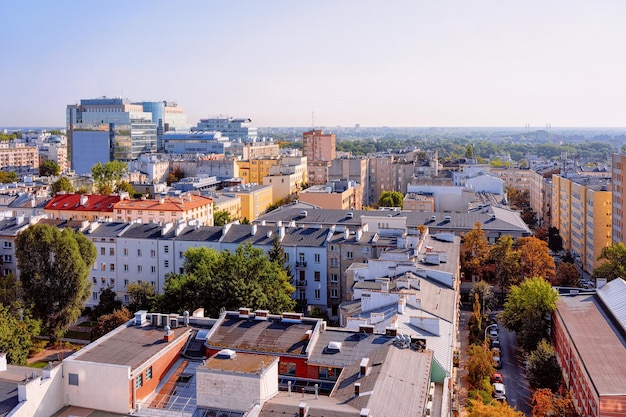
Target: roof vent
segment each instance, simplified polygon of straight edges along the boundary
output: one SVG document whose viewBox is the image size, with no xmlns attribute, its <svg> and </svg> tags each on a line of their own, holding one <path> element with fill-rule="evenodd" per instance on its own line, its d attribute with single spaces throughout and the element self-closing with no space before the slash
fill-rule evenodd
<svg viewBox="0 0 626 417">
<path fill-rule="evenodd" d="M 448 215 L 444 217 L 444 221 L 449 222 L 451 221 L 451 216 Z"/>
<path fill-rule="evenodd" d="M 353 212 L 348 212 L 346 216 L 347 218 L 352 219 L 354 216 Z"/>
<path fill-rule="evenodd" d="M 303 314 L 301 313 L 293 313 L 287 312 L 282 314 L 281 322 L 285 322 L 296 323 L 301 323 L 302 321 Z"/>
<path fill-rule="evenodd" d="M 359 417 L 370 417 L 370 412 L 369 408 L 362 408 L 360 412 Z"/>
<path fill-rule="evenodd" d="M 306 210 L 302 210 L 301 212 L 300 210 L 300 216 L 303 217 L 307 217 L 308 214 Z"/>
<path fill-rule="evenodd" d="M 496 214 L 491 214 L 490 216 L 491 220 L 495 220 L 496 218 Z"/>
<path fill-rule="evenodd" d="M 236 356 L 236 351 L 229 349 L 221 349 L 215 356 L 215 358 L 220 359 L 234 359 Z"/>
<path fill-rule="evenodd" d="M 269 318 L 269 311 L 267 310 L 256 310 L 255 313 L 255 320 L 262 320 L 267 321 Z"/>
<path fill-rule="evenodd" d="M 241 307 L 243 308 L 239 308 L 239 318 L 248 318 L 250 314 L 250 308 L 245 308 Z"/>
<path fill-rule="evenodd" d="M 431 221 L 436 221 L 436 217 L 435 215 L 431 215 L 430 218 Z"/>
<path fill-rule="evenodd" d="M 301 417 L 307 417 L 309 409 L 309 408 L 305 402 L 301 402 L 300 404 L 299 402 L 299 412 L 298 416 Z"/>
<path fill-rule="evenodd" d="M 340 352 L 341 351 L 342 343 L 340 342 L 336 342 L 332 341 L 328 343 L 327 350 Z"/>
<path fill-rule="evenodd" d="M 374 332 L 374 326 L 372 325 L 360 325 L 359 327 L 359 331 L 360 333 L 373 334 Z"/>
</svg>

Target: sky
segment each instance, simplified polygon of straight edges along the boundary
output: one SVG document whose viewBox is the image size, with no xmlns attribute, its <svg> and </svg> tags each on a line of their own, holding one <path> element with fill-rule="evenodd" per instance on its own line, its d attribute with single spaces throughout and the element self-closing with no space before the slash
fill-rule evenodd
<svg viewBox="0 0 626 417">
<path fill-rule="evenodd" d="M 0 53 L 4 61 L 0 67 L 0 126 L 65 126 L 65 107 L 84 98 L 123 97 L 135 101 L 172 100 L 185 109 L 189 123 L 216 114 L 250 118 L 256 127 L 303 126 L 409 126 L 421 127 L 494 126 L 611 127 L 626 127 L 626 2 L 621 0 L 423 1 L 316 0 L 184 1 L 137 0 L 77 1 L 1 1 Z"/>
</svg>

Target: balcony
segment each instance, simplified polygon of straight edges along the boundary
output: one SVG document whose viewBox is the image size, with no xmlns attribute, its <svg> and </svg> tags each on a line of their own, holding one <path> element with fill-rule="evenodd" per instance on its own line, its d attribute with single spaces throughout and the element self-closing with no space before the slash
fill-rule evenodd
<svg viewBox="0 0 626 417">
<path fill-rule="evenodd" d="M 296 283 L 296 287 L 306 287 L 307 285 L 307 280 L 297 280 Z"/>
<path fill-rule="evenodd" d="M 297 261 L 296 264 L 296 268 L 306 268 L 307 264 L 307 262 L 305 261 Z"/>
</svg>

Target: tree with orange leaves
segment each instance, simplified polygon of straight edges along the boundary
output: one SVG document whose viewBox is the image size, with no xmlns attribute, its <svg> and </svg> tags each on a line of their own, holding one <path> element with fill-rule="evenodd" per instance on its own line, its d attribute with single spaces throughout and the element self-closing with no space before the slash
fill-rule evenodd
<svg viewBox="0 0 626 417">
<path fill-rule="evenodd" d="M 549 417 L 553 416 L 568 417 L 578 417 L 579 415 L 576 410 L 571 397 L 571 393 L 569 393 L 563 397 L 556 396 L 550 389 L 542 388 L 535 391 L 532 398 L 533 409 L 532 410 L 532 417 Z"/>
<path fill-rule="evenodd" d="M 480 396 L 475 399 L 469 399 L 469 408 L 468 417 L 524 417 L 524 413 L 516 410 L 510 406 L 504 401 L 492 400 L 491 403 L 483 403 L 482 399 Z"/>
<path fill-rule="evenodd" d="M 531 277 L 540 276 L 549 279 L 554 275 L 556 270 L 554 260 L 549 254 L 548 246 L 546 242 L 534 237 L 522 237 L 517 239 L 516 246 L 520 253 L 520 264 L 523 277 Z"/>
</svg>

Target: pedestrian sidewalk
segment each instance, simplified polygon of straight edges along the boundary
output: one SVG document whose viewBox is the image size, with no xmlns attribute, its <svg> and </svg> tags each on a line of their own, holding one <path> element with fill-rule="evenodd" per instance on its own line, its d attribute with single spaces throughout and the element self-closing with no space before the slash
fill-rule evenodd
<svg viewBox="0 0 626 417">
<path fill-rule="evenodd" d="M 460 384 L 458 388 L 458 392 L 459 410 L 456 415 L 460 417 L 464 417 L 467 416 L 466 403 L 467 403 L 469 387 L 468 373 L 465 367 L 468 358 L 467 351 L 469 344 L 469 330 L 467 325 L 471 312 L 462 310 L 460 312 L 459 332 L 460 344 L 460 363 L 457 369 L 458 380 Z"/>
</svg>

